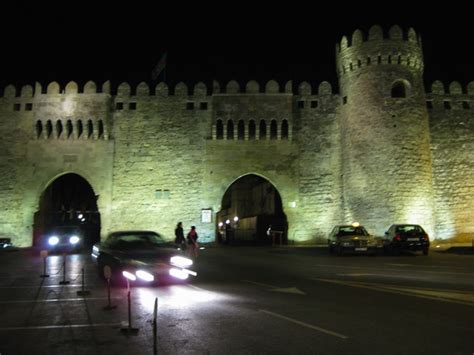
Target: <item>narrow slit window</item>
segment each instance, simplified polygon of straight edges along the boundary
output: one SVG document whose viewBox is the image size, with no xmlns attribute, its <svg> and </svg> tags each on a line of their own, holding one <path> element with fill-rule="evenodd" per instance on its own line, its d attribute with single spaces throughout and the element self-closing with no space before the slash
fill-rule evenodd
<svg viewBox="0 0 474 355">
<path fill-rule="evenodd" d="M 42 134 L 43 130 L 43 126 L 41 121 L 39 119 L 36 124 L 36 132 L 37 138 L 40 138 Z"/>
<path fill-rule="evenodd" d="M 245 134 L 245 125 L 243 120 L 239 120 L 238 125 L 238 139 L 240 140 L 244 140 Z"/>
<path fill-rule="evenodd" d="M 281 139 L 288 139 L 288 134 L 289 130 L 288 126 L 288 122 L 287 120 L 283 120 L 282 122 L 281 129 Z"/>
<path fill-rule="evenodd" d="M 227 139 L 230 140 L 234 139 L 234 125 L 232 120 L 228 120 L 227 123 Z"/>
<path fill-rule="evenodd" d="M 71 120 L 68 120 L 66 124 L 66 130 L 67 138 L 70 138 L 73 132 L 73 126 Z"/>
<path fill-rule="evenodd" d="M 83 127 L 82 120 L 78 120 L 77 123 L 77 134 L 78 138 L 82 136 L 83 132 Z"/>
<path fill-rule="evenodd" d="M 249 125 L 249 140 L 255 140 L 256 134 L 256 127 L 255 122 L 254 120 L 250 120 Z"/>
<path fill-rule="evenodd" d="M 261 120 L 259 126 L 259 139 L 265 139 L 266 137 L 266 124 L 265 120 Z"/>
<path fill-rule="evenodd" d="M 222 120 L 218 119 L 216 123 L 216 139 L 223 139 L 223 125 Z"/>
</svg>

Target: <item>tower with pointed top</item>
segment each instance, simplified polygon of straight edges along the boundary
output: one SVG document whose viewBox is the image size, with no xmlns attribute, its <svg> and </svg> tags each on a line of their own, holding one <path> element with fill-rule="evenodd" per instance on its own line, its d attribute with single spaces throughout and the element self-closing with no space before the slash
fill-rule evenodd
<svg viewBox="0 0 474 355">
<path fill-rule="evenodd" d="M 346 220 L 362 222 L 377 234 L 383 233 L 388 223 L 419 223 L 433 231 L 432 172 L 428 115 L 423 82 L 423 56 L 420 38 L 411 27 L 406 34 L 397 26 L 391 27 L 387 37 L 379 26 L 372 26 L 366 40 L 360 30 L 354 31 L 350 43 L 345 36 L 336 47 L 336 64 L 341 96 L 341 148 L 343 203 L 343 210 Z"/>
</svg>

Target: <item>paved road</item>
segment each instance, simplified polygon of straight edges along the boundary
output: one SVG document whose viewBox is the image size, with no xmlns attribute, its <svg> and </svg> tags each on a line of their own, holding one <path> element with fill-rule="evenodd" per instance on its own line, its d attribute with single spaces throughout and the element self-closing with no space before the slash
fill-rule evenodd
<svg viewBox="0 0 474 355">
<path fill-rule="evenodd" d="M 61 256 L 52 256 L 47 259 L 49 278 L 40 278 L 42 263 L 38 251 L 28 250 L 0 254 L 0 354 L 153 354 L 153 338 L 152 323 L 154 300 L 158 299 L 158 324 L 157 351 L 162 354 L 466 354 L 474 354 L 474 256 L 434 252 L 427 256 L 408 254 L 397 256 L 330 256 L 326 250 L 314 248 L 294 248 L 284 249 L 230 247 L 205 249 L 197 261 L 198 277 L 187 285 L 171 285 L 152 288 L 132 287 L 132 326 L 140 328 L 137 335 L 124 335 L 119 328 L 128 325 L 126 287 L 112 288 L 112 304 L 118 308 L 107 311 L 102 308 L 107 305 L 107 291 L 88 255 L 71 255 L 66 258 L 66 274 L 63 273 Z M 82 268 L 90 295 L 78 296 L 77 291 L 81 290 Z M 59 285 L 62 280 L 70 281 L 69 285 Z"/>
</svg>

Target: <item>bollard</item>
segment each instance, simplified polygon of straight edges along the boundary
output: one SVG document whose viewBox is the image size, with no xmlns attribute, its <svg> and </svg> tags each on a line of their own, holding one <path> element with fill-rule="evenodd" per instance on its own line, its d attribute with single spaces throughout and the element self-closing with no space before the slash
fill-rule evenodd
<svg viewBox="0 0 474 355">
<path fill-rule="evenodd" d="M 153 347 L 154 355 L 158 354 L 157 353 L 157 320 L 158 302 L 158 298 L 155 298 L 154 308 L 153 325 Z"/>
<path fill-rule="evenodd" d="M 136 335 L 138 333 L 139 329 L 140 328 L 134 328 L 132 327 L 131 318 L 131 294 L 129 276 L 132 280 L 136 280 L 135 276 L 125 271 L 124 270 L 123 274 L 127 281 L 127 287 L 128 293 L 127 291 L 128 307 L 128 327 L 122 327 L 120 331 L 126 334 Z"/>
<path fill-rule="evenodd" d="M 90 293 L 90 291 L 86 290 L 85 289 L 85 283 L 84 268 L 81 269 L 82 275 L 82 289 L 79 291 L 77 291 L 77 295 L 79 296 L 83 296 L 91 294 Z"/>
<path fill-rule="evenodd" d="M 50 275 L 46 273 L 46 259 L 48 255 L 48 251 L 46 250 L 41 250 L 40 255 L 43 259 L 43 274 L 39 276 L 42 278 L 45 278 L 50 276 Z"/>
<path fill-rule="evenodd" d="M 107 306 L 103 307 L 104 310 L 111 310 L 116 308 L 118 306 L 114 305 L 111 305 L 111 301 L 110 282 L 112 274 L 110 266 L 106 265 L 104 268 L 104 277 L 105 277 L 107 281 L 108 297 L 108 302 Z"/>
<path fill-rule="evenodd" d="M 66 281 L 66 255 L 64 252 L 63 257 L 63 280 L 58 283 L 61 285 L 66 285 L 70 283 L 69 281 Z"/>
</svg>

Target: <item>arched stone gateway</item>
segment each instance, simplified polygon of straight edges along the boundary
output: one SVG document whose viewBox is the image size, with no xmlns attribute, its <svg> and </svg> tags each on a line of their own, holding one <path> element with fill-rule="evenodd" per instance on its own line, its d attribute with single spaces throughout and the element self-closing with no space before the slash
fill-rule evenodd
<svg viewBox="0 0 474 355">
<path fill-rule="evenodd" d="M 221 210 L 217 212 L 216 220 L 217 240 L 222 243 L 236 245 L 264 245 L 272 243 L 272 237 L 267 234 L 267 231 L 270 226 L 273 231 L 281 232 L 283 243 L 287 243 L 287 237 L 288 225 L 287 218 L 283 210 L 282 198 L 274 185 L 266 179 L 260 176 L 253 174 L 248 174 L 237 179 L 228 187 L 222 198 L 221 206 Z"/>
<path fill-rule="evenodd" d="M 54 228 L 66 226 L 76 226 L 81 230 L 84 237 L 84 246 L 89 247 L 94 243 L 100 241 L 100 234 L 101 220 L 97 202 L 98 195 L 96 195 L 92 187 L 86 179 L 79 175 L 74 173 L 66 173 L 54 179 L 42 193 L 40 199 L 37 210 L 34 215 L 33 232 L 33 246 L 39 245 L 44 236 L 49 234 Z"/>
</svg>

